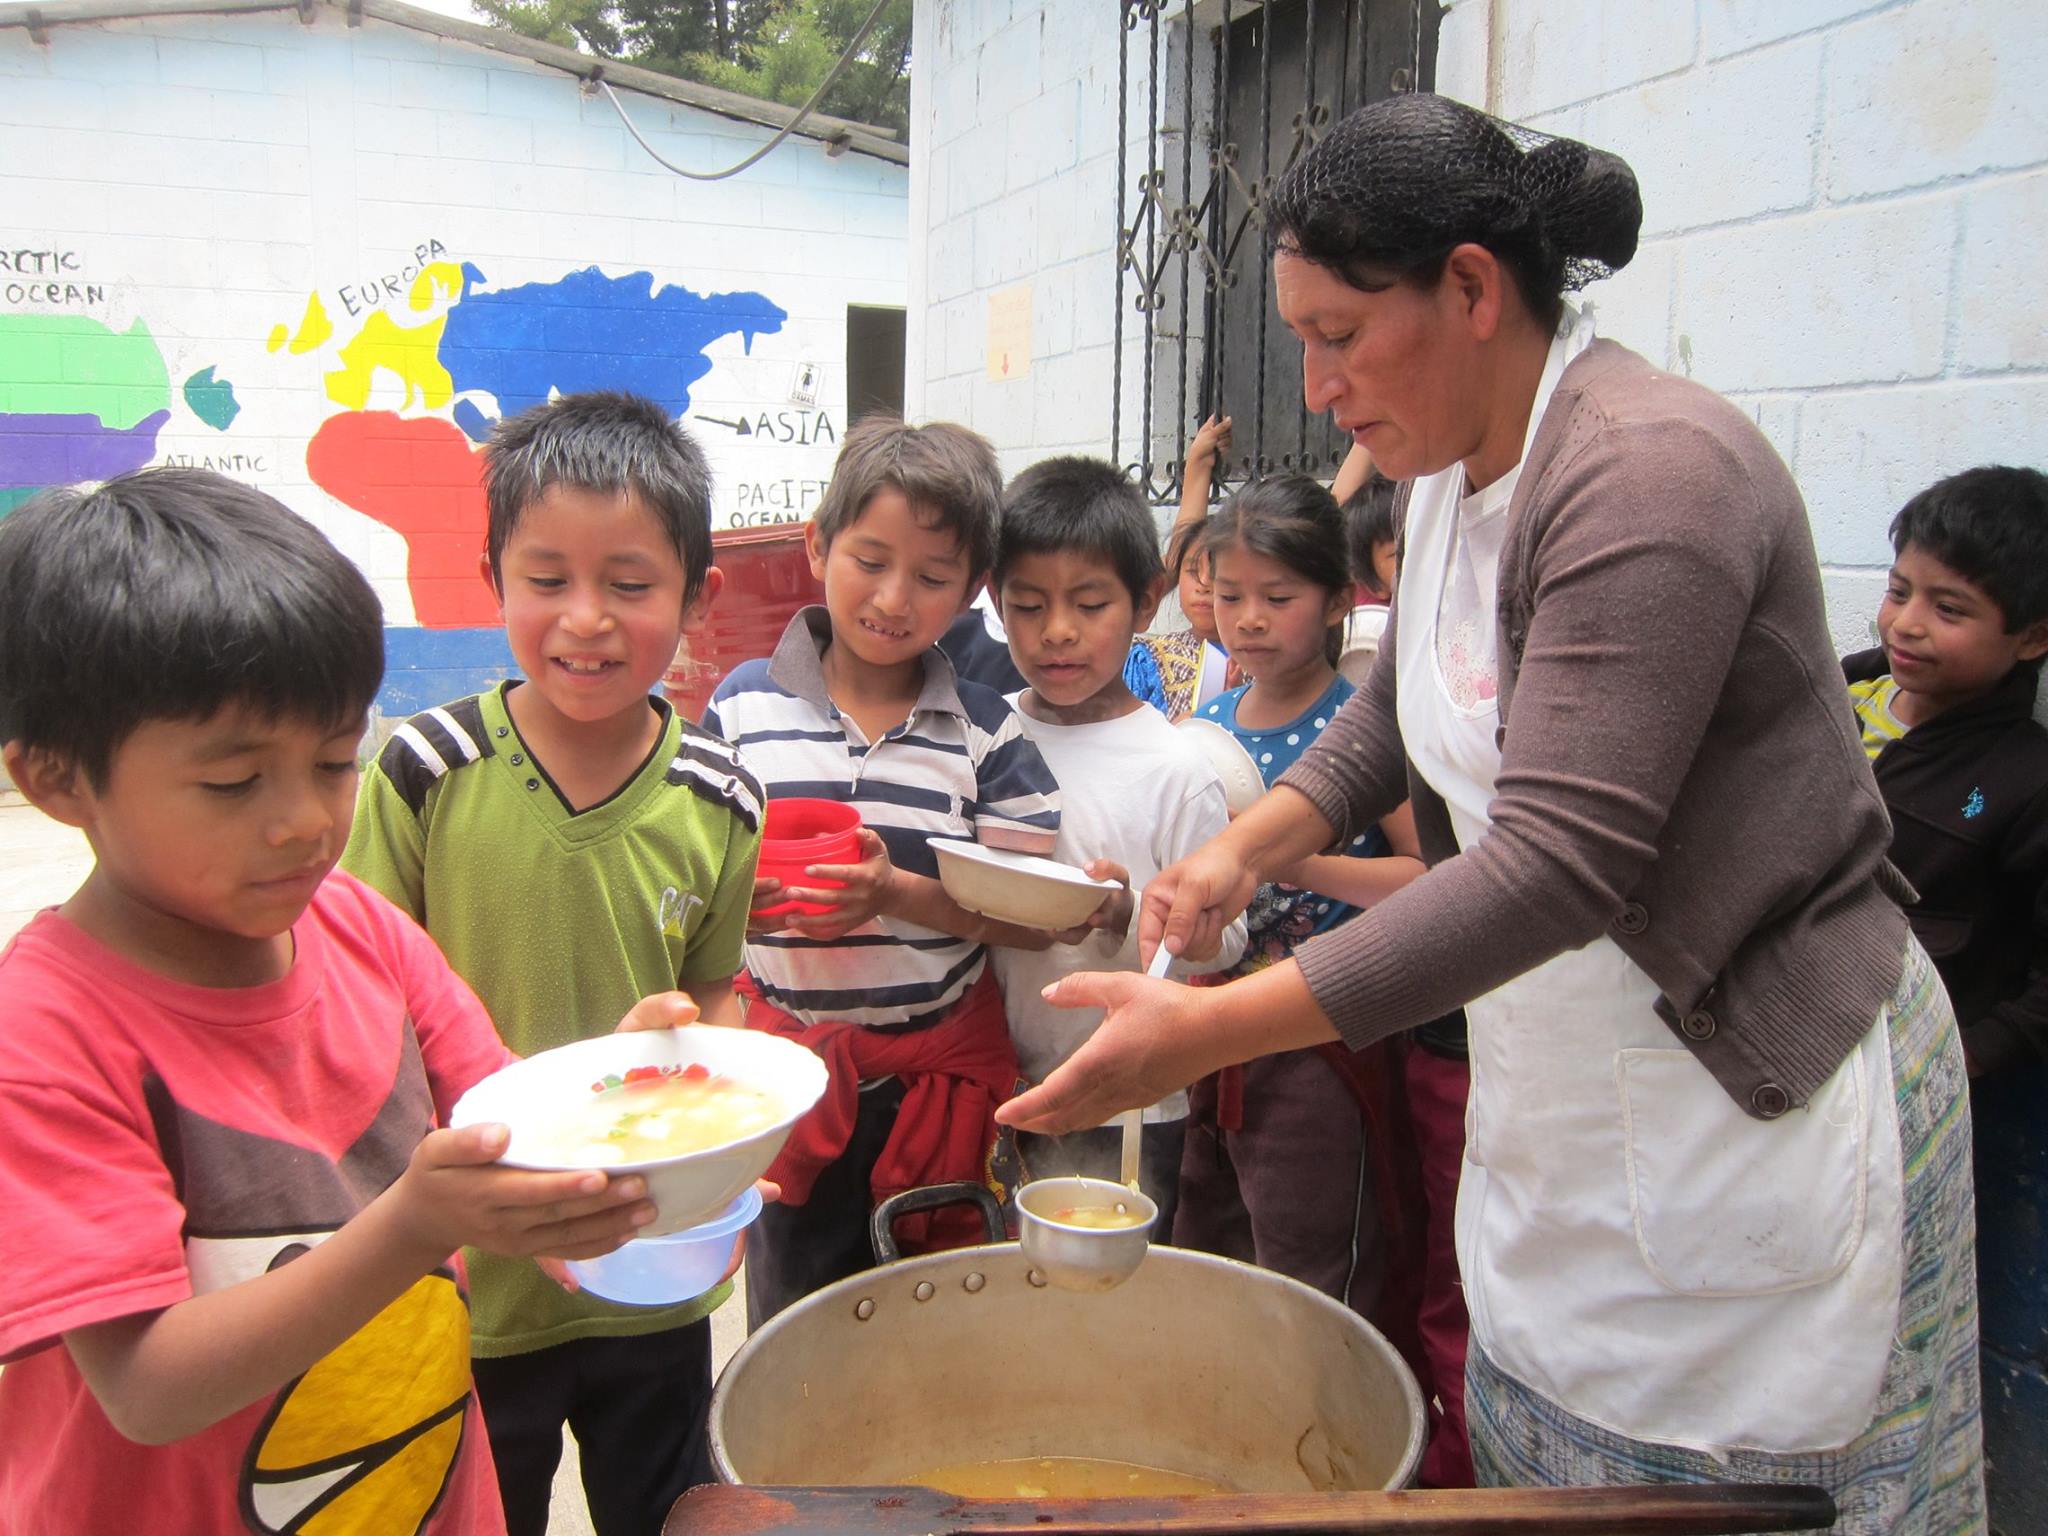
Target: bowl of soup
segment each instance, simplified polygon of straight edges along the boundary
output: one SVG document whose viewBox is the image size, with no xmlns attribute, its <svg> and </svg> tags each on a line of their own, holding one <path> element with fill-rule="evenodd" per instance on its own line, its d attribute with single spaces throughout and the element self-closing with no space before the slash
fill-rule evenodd
<svg viewBox="0 0 2048 1536">
<path fill-rule="evenodd" d="M 573 1043 L 515 1062 L 475 1084 L 456 1104 L 450 1123 L 455 1126 L 493 1122 L 507 1125 L 511 1140 L 500 1161 L 512 1166 L 540 1170 L 597 1169 L 616 1174 L 639 1173 L 658 1214 L 637 1236 L 656 1237 L 700 1225 L 726 1209 L 768 1168 L 797 1120 L 813 1106 L 826 1087 L 825 1065 L 814 1053 L 786 1039 L 747 1029 L 694 1025 L 677 1029 L 609 1034 Z"/>
</svg>

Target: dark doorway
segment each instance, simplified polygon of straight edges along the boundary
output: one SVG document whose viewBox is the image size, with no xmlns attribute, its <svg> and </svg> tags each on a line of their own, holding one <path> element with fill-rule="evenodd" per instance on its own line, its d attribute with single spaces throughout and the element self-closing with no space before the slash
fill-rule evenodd
<svg viewBox="0 0 2048 1536">
<path fill-rule="evenodd" d="M 847 310 L 847 418 L 849 424 L 877 411 L 900 416 L 904 409 L 906 344 L 904 308 L 892 306 L 848 305 Z"/>
</svg>

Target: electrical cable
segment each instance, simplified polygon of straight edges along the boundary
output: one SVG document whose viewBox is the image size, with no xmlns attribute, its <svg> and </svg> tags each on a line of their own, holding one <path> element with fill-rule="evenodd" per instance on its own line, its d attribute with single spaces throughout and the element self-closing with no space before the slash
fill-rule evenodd
<svg viewBox="0 0 2048 1536">
<path fill-rule="evenodd" d="M 710 173 L 692 171 L 671 163 L 650 145 L 634 124 L 610 84 L 602 78 L 601 67 L 590 80 L 601 89 L 631 136 L 650 157 L 672 173 L 695 181 L 715 181 L 736 175 L 764 158 L 800 127 L 851 63 L 891 0 L 878 0 L 855 34 L 846 50 L 793 118 L 769 140 L 740 162 L 727 169 Z"/>
</svg>

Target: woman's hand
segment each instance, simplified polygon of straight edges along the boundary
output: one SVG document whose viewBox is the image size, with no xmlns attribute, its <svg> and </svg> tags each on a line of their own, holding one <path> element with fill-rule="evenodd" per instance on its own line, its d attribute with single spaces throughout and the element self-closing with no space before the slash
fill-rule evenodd
<svg viewBox="0 0 2048 1536">
<path fill-rule="evenodd" d="M 1248 906 L 1262 877 L 1237 854 L 1227 834 L 1207 843 L 1186 858 L 1162 870 L 1145 889 L 1139 914 L 1139 959 L 1147 967 L 1161 943 L 1180 958 L 1200 961 L 1212 958 L 1220 951 L 1223 929 Z"/>
<path fill-rule="evenodd" d="M 1033 1133 L 1054 1134 L 1102 1125 L 1120 1111 L 1152 1105 L 1225 1063 L 1211 1056 L 1214 1048 L 1206 1017 L 1210 1002 L 1221 989 L 1194 988 L 1127 972 L 1071 974 L 1045 989 L 1043 996 L 1058 1007 L 1103 1007 L 1106 1015 L 1091 1037 L 1043 1083 L 998 1108 L 996 1120 Z"/>
<path fill-rule="evenodd" d="M 1298 965 L 1288 959 L 1216 987 L 1192 987 L 1124 972 L 1071 974 L 1044 990 L 1043 996 L 1057 1007 L 1102 1007 L 1106 1015 L 1091 1037 L 1042 1084 L 997 1109 L 997 1121 L 1031 1132 L 1054 1134 L 1102 1125 L 1118 1112 L 1148 1106 L 1226 1065 L 1269 1053 L 1300 1049 L 1336 1039 L 1337 1031 L 1310 991 Z"/>
</svg>

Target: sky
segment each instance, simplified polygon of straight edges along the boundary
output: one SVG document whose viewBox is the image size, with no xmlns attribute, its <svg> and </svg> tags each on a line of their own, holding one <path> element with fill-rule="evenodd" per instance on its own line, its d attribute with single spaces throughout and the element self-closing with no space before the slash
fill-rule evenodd
<svg viewBox="0 0 2048 1536">
<path fill-rule="evenodd" d="M 406 0 L 406 2 L 435 13 L 483 25 L 487 19 L 471 7 L 467 0 Z"/>
</svg>

